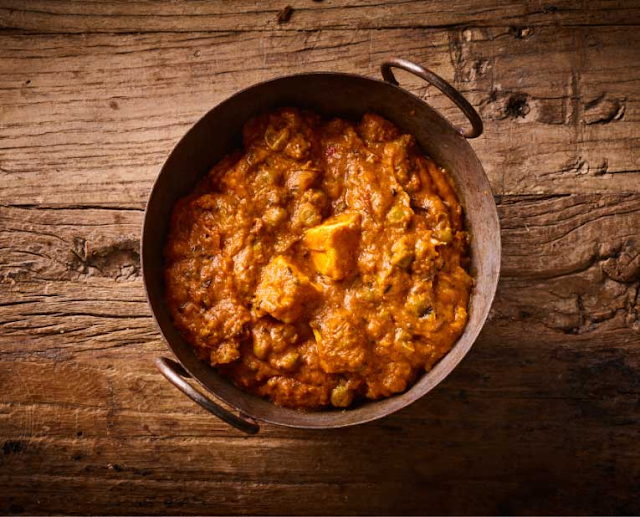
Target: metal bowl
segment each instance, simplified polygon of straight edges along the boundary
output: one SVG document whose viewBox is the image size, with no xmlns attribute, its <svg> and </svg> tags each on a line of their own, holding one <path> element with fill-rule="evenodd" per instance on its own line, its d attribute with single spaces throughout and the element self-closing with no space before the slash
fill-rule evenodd
<svg viewBox="0 0 640 517">
<path fill-rule="evenodd" d="M 257 433 L 259 421 L 291 427 L 321 429 L 345 427 L 381 418 L 407 406 L 430 391 L 450 373 L 468 352 L 486 320 L 496 291 L 500 268 L 501 246 L 498 214 L 489 183 L 482 166 L 467 140 L 482 134 L 482 122 L 476 111 L 454 88 L 432 72 L 406 60 L 392 59 L 380 65 L 384 81 L 351 74 L 335 73 L 311 73 L 287 76 L 254 85 L 232 96 L 212 109 L 191 128 L 175 147 L 164 164 L 153 186 L 145 212 L 141 250 L 144 284 L 151 309 L 167 345 L 178 361 L 159 357 L 156 362 L 161 372 L 177 387 L 195 401 L 230 424 L 247 433 Z M 471 273 L 475 281 L 470 300 L 469 320 L 463 333 L 449 353 L 405 392 L 379 401 L 369 401 L 351 409 L 306 412 L 280 407 L 241 390 L 196 356 L 193 348 L 176 329 L 164 301 L 163 268 L 163 247 L 168 230 L 172 208 L 178 199 L 190 192 L 201 177 L 230 151 L 240 147 L 242 126 L 253 115 L 283 106 L 307 108 L 325 115 L 359 118 L 366 112 L 375 112 L 395 123 L 402 131 L 414 136 L 424 152 L 452 173 L 465 211 L 466 224 L 471 233 Z M 463 131 L 453 126 L 424 101 L 398 86 L 391 69 L 395 67 L 404 69 L 421 77 L 449 96 L 467 116 L 472 129 Z M 188 378 L 196 381 L 207 395 L 193 387 Z"/>
</svg>

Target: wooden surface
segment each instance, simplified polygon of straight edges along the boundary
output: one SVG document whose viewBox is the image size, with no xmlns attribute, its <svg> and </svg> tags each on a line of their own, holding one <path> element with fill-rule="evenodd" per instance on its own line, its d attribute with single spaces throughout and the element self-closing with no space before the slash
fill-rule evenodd
<svg viewBox="0 0 640 517">
<path fill-rule="evenodd" d="M 288 23 L 275 21 L 286 1 L 118 1 L 0 0 L 0 447 L 0 513 L 185 514 L 226 513 L 617 514 L 640 512 L 640 1 L 531 1 L 461 0 L 405 1 L 289 0 L 294 9 Z M 491 318 L 468 357 L 435 391 L 408 408 L 379 422 L 339 431 L 311 432 L 265 425 L 257 437 L 245 437 L 204 412 L 168 385 L 153 367 L 153 358 L 166 353 L 146 306 L 140 275 L 138 240 L 146 195 L 168 150 L 198 117 L 238 88 L 295 71 L 330 70 L 376 76 L 384 56 L 400 56 L 422 63 L 453 82 L 481 112 L 486 134 L 472 143 L 491 178 L 502 221 L 503 273 Z M 420 81 L 398 72 L 401 83 L 461 124 L 454 107 Z"/>
</svg>

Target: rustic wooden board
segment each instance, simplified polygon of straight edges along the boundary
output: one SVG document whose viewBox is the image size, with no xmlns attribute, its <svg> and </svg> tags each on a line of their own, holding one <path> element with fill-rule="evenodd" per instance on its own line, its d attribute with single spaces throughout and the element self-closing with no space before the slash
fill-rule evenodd
<svg viewBox="0 0 640 517">
<path fill-rule="evenodd" d="M 265 426 L 257 438 L 246 438 L 211 417 L 176 392 L 156 372 L 150 359 L 164 352 L 143 297 L 135 238 L 143 213 L 137 208 L 7 207 L 0 210 L 0 246 L 3 250 L 1 362 L 0 437 L 6 439 L 0 485 L 7 488 L 0 502 L 15 510 L 89 513 L 101 508 L 113 513 L 236 513 L 339 513 L 355 511 L 369 513 L 546 513 L 557 507 L 569 513 L 637 512 L 640 472 L 636 442 L 640 418 L 638 370 L 640 250 L 636 237 L 640 230 L 640 194 L 628 194 L 505 197 L 499 200 L 504 242 L 504 272 L 492 316 L 470 356 L 433 394 L 397 415 L 376 423 L 339 432 L 305 432 Z M 594 484 L 607 491 L 606 500 L 591 490 Z"/>
<path fill-rule="evenodd" d="M 90 204 L 101 203 L 119 189 L 118 202 L 143 202 L 157 171 L 171 147 L 193 122 L 230 93 L 259 81 L 300 70 L 326 70 L 378 75 L 377 65 L 386 55 L 399 54 L 425 64 L 456 84 L 481 111 L 486 121 L 486 136 L 474 143 L 497 193 L 506 194 L 624 191 L 640 189 L 638 110 L 640 90 L 640 34 L 634 28 L 614 27 L 595 31 L 587 29 L 533 28 L 524 38 L 500 28 L 448 30 L 321 31 L 313 34 L 257 32 L 210 34 L 95 35 L 31 36 L 0 36 L 0 60 L 7 71 L 0 76 L 0 119 L 4 137 L 0 144 L 0 202 L 14 204 L 53 202 Z M 418 79 L 400 73 L 401 82 L 461 125 L 464 121 L 452 105 Z M 625 81 L 611 80 L 624 70 Z"/>
<path fill-rule="evenodd" d="M 250 514 L 635 514 L 640 513 L 640 347 L 640 4 L 629 1 L 552 2 L 291 0 L 294 11 L 288 23 L 278 24 L 275 17 L 288 2 L 238 0 L 230 2 L 0 0 L 0 137 L 0 513 L 171 514 L 245 513 Z M 379 61 L 394 54 L 421 62 L 454 83 L 484 115 L 485 135 L 473 144 L 490 177 L 500 211 L 504 252 L 499 290 L 489 321 L 468 357 L 436 390 L 412 406 L 382 421 L 341 431 L 312 432 L 265 425 L 258 436 L 248 438 L 215 419 L 183 397 L 156 372 L 152 359 L 166 352 L 147 307 L 140 276 L 139 235 L 146 195 L 164 157 L 179 137 L 208 108 L 242 87 L 287 73 L 318 70 L 341 71 L 377 76 Z M 452 106 L 419 81 L 399 72 L 401 83 L 458 123 L 463 122 Z"/>
<path fill-rule="evenodd" d="M 299 30 L 407 27 L 434 27 L 468 25 L 480 26 L 554 25 L 632 25 L 640 23 L 640 6 L 636 1 L 622 2 L 611 0 L 558 0 L 551 2 L 539 1 L 459 0 L 454 3 L 447 0 L 392 0 L 384 2 L 377 0 L 328 0 L 317 2 L 309 0 L 234 0 L 231 6 L 228 0 L 212 0 L 204 2 L 196 0 L 176 2 L 169 0 L 131 2 L 124 0 L 106 2 L 98 0 L 61 2 L 54 0 L 3 0 L 0 6 L 0 27 L 38 32 L 145 32 L 158 31 L 181 32 L 204 31 Z M 278 15 L 287 4 L 294 8 L 288 23 L 277 23 Z"/>
</svg>

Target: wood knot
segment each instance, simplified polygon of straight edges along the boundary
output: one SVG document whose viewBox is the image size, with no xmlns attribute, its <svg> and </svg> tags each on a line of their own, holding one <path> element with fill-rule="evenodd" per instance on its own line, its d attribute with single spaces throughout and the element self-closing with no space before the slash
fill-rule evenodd
<svg viewBox="0 0 640 517">
<path fill-rule="evenodd" d="M 69 259 L 67 263 L 67 269 L 87 276 L 100 276 L 114 279 L 120 281 L 126 281 L 135 280 L 140 274 L 140 263 L 139 244 L 137 240 L 124 240 L 106 245 L 93 247 L 83 238 L 77 236 L 73 241 L 73 246 L 69 254 Z"/>
<path fill-rule="evenodd" d="M 607 158 L 603 158 L 599 163 L 591 164 L 581 156 L 575 158 L 570 160 L 562 166 L 559 172 L 560 175 L 569 174 L 579 175 L 602 176 L 608 173 L 609 167 L 609 162 Z"/>
<path fill-rule="evenodd" d="M 527 39 L 532 36 L 533 32 L 532 28 L 527 27 L 517 26 L 512 26 L 508 29 L 510 34 L 517 39 Z"/>
<path fill-rule="evenodd" d="M 640 248 L 633 239 L 625 242 L 621 248 L 614 252 L 613 256 L 602 262 L 602 270 L 610 279 L 623 283 L 632 283 L 640 280 Z"/>
<path fill-rule="evenodd" d="M 595 99 L 585 104 L 582 120 L 586 125 L 599 124 L 606 124 L 615 121 L 621 120 L 624 116 L 626 108 L 626 99 L 612 97 L 604 93 Z"/>
<path fill-rule="evenodd" d="M 520 92 L 503 92 L 493 91 L 488 99 L 481 102 L 480 107 L 481 114 L 486 118 L 495 120 L 514 119 L 526 118 L 531 111 L 531 107 L 529 103 L 530 98 L 528 94 Z"/>
<path fill-rule="evenodd" d="M 4 455 L 17 454 L 23 452 L 26 448 L 26 442 L 17 440 L 16 441 L 8 440 L 10 441 L 5 441 L 3 447 L 3 451 Z"/>
<path fill-rule="evenodd" d="M 505 112 L 507 117 L 518 118 L 525 118 L 528 113 L 530 112 L 530 108 L 527 102 L 528 97 L 526 94 L 518 93 L 512 95 L 509 97 L 505 107 Z"/>
<path fill-rule="evenodd" d="M 278 14 L 277 19 L 277 23 L 280 24 L 288 22 L 291 18 L 293 11 L 293 10 L 292 6 L 288 5 L 287 4 Z"/>
</svg>

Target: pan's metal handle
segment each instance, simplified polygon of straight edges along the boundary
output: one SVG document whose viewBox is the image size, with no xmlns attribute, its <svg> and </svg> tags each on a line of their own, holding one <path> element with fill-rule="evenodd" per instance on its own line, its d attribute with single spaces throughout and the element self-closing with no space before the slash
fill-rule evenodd
<svg viewBox="0 0 640 517">
<path fill-rule="evenodd" d="M 186 395 L 205 409 L 232 426 L 239 430 L 248 434 L 256 434 L 259 430 L 258 424 L 250 418 L 237 416 L 217 404 L 191 386 L 185 379 L 191 378 L 188 372 L 178 363 L 168 358 L 161 357 L 156 359 L 156 366 L 165 378 Z"/>
<path fill-rule="evenodd" d="M 381 65 L 381 72 L 384 80 L 395 85 L 399 85 L 391 69 L 394 68 L 399 68 L 414 74 L 428 82 L 437 88 L 454 102 L 466 116 L 472 125 L 471 129 L 460 129 L 461 134 L 469 139 L 479 137 L 483 131 L 483 125 L 481 117 L 469 102 L 450 84 L 438 75 L 423 67 L 417 64 L 407 60 L 399 58 L 394 58 L 384 61 Z"/>
</svg>

